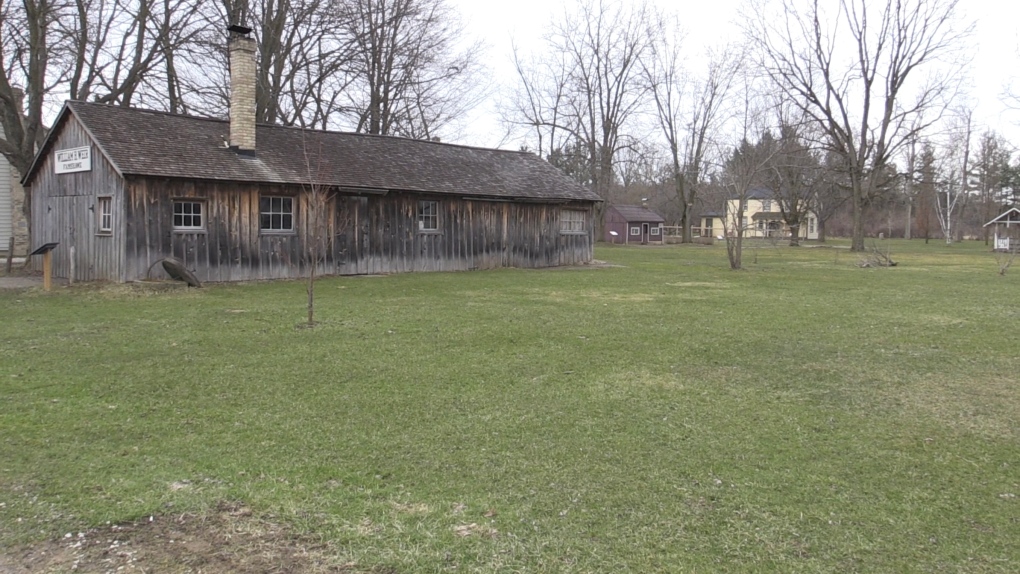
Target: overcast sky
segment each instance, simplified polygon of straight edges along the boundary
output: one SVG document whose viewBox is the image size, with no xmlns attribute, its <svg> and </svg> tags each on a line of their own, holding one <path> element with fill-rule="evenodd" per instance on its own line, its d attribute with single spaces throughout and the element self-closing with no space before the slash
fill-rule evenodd
<svg viewBox="0 0 1020 574">
<path fill-rule="evenodd" d="M 1020 6 L 1005 0 L 961 0 L 961 4 L 970 20 L 976 23 L 971 71 L 970 97 L 977 109 L 978 132 L 988 128 L 996 129 L 1020 147 L 1020 111 L 1007 111 L 1000 98 L 1004 86 L 1020 73 L 1017 26 L 1020 21 Z M 485 62 L 491 69 L 493 82 L 505 84 L 515 81 L 511 61 L 511 42 L 515 41 L 525 54 L 541 47 L 541 37 L 552 19 L 562 20 L 565 5 L 573 5 L 576 0 L 515 0 L 511 2 L 493 2 L 489 0 L 447 0 L 459 10 L 470 34 L 488 44 Z M 726 39 L 739 37 L 736 23 L 745 0 L 679 1 L 660 0 L 653 3 L 667 10 L 680 10 L 688 33 L 685 44 L 691 55 L 702 52 L 705 46 L 723 43 Z M 504 142 L 495 110 L 499 84 L 493 96 L 475 112 L 472 121 L 457 142 L 471 145 L 515 147 L 517 142 Z"/>
</svg>

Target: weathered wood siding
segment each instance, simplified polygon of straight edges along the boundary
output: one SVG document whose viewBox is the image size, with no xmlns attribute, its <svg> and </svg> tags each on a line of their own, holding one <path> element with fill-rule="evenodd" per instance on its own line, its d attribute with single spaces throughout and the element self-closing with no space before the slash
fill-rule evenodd
<svg viewBox="0 0 1020 574">
<path fill-rule="evenodd" d="M 317 271 L 324 274 L 367 274 L 424 271 L 447 271 L 507 267 L 543 267 L 582 263 L 592 260 L 592 216 L 589 202 L 563 206 L 558 204 L 490 201 L 396 193 L 364 196 L 338 195 L 329 203 L 326 231 L 329 245 Z M 129 181 L 126 205 L 125 280 L 144 279 L 153 265 L 170 254 L 182 260 L 202 281 L 229 281 L 305 277 L 309 266 L 307 223 L 309 219 L 307 196 L 301 189 L 199 181 L 139 179 Z M 295 233 L 259 232 L 259 195 L 281 195 L 294 197 Z M 174 231 L 172 209 L 174 199 L 195 199 L 204 201 L 204 231 Z M 560 212 L 564 207 L 588 212 L 586 233 L 564 234 L 560 232 Z M 417 211 L 420 199 L 436 200 L 439 206 L 438 231 L 418 231 Z M 157 267 L 150 276 L 162 276 Z"/>
<path fill-rule="evenodd" d="M 345 265 L 338 271 L 342 274 L 362 274 L 419 271 L 449 271 L 506 267 L 534 268 L 584 263 L 593 259 L 591 204 L 576 205 L 455 199 L 414 194 L 389 194 L 359 198 L 347 198 L 340 212 L 353 215 L 346 230 L 350 249 Z M 420 232 L 417 228 L 418 202 L 423 199 L 438 201 L 438 231 Z M 585 211 L 587 230 L 582 234 L 564 234 L 560 232 L 560 213 L 563 208 Z"/>
<path fill-rule="evenodd" d="M 53 256 L 54 273 L 56 277 L 68 278 L 72 267 L 70 253 L 74 247 L 74 280 L 98 280 L 123 281 L 124 229 L 124 188 L 123 181 L 79 123 L 72 116 L 52 146 L 53 151 L 86 146 L 91 146 L 91 171 L 59 175 L 54 173 L 55 154 L 51 152 L 44 158 L 28 192 L 32 194 L 32 250 L 46 243 L 59 242 Z M 98 197 L 112 197 L 112 234 L 98 234 Z M 41 258 L 33 264 L 39 269 Z"/>
<path fill-rule="evenodd" d="M 298 190 L 275 186 L 244 185 L 231 183 L 181 180 L 132 179 L 128 182 L 126 256 L 127 280 L 165 277 L 158 263 L 166 256 L 177 257 L 203 281 L 230 281 L 297 277 L 306 275 L 310 259 L 307 228 L 305 224 L 309 219 L 307 196 Z M 261 232 L 259 226 L 259 199 L 261 195 L 294 197 L 294 232 Z M 173 223 L 173 201 L 182 199 L 202 201 L 203 207 L 203 230 L 175 230 Z M 318 273 L 337 273 L 333 252 L 327 252 L 319 265 Z M 334 235 L 333 221 L 324 226 L 327 238 Z M 335 212 L 332 204 L 326 208 L 327 216 Z"/>
</svg>

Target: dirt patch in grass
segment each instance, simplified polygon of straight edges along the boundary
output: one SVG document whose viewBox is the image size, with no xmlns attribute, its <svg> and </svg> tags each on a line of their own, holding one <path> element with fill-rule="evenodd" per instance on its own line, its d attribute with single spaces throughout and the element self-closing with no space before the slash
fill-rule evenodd
<svg viewBox="0 0 1020 574">
<path fill-rule="evenodd" d="M 255 516 L 243 505 L 225 503 L 206 515 L 185 514 L 156 516 L 138 521 L 66 534 L 63 538 L 0 551 L 0 574 L 70 572 L 91 573 L 124 572 L 196 573 L 215 574 L 237 572 L 287 574 L 351 573 L 359 571 L 352 564 L 341 559 L 326 545 L 299 537 L 280 525 Z"/>
</svg>

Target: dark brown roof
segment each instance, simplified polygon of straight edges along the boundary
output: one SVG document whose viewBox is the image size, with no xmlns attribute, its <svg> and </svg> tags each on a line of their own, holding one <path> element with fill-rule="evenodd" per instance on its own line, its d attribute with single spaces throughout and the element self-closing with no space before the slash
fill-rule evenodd
<svg viewBox="0 0 1020 574">
<path fill-rule="evenodd" d="M 599 197 L 532 153 L 469 147 L 394 137 L 323 131 L 267 125 L 257 125 L 255 156 L 246 156 L 224 147 L 229 134 L 229 122 L 146 110 L 80 102 L 68 102 L 53 132 L 57 132 L 69 111 L 86 127 L 100 149 L 122 175 L 128 175 L 306 185 L 310 180 L 331 186 L 535 200 L 580 200 L 599 201 Z M 40 162 L 38 158 L 24 180 L 29 180 Z M 48 152 L 45 144 L 38 157 Z"/>
<path fill-rule="evenodd" d="M 611 208 L 616 211 L 624 221 L 632 222 L 665 222 L 664 218 L 647 208 L 639 206 L 616 205 Z"/>
<path fill-rule="evenodd" d="M 766 221 L 779 221 L 783 220 L 783 216 L 781 212 L 763 212 L 756 212 L 752 217 L 753 221 L 765 220 Z"/>
</svg>

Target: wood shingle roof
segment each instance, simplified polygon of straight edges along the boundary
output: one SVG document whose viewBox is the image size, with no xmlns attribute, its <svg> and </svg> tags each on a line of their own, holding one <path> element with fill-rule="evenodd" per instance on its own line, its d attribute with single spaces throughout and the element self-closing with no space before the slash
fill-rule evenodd
<svg viewBox="0 0 1020 574">
<path fill-rule="evenodd" d="M 256 129 L 256 155 L 242 155 L 224 145 L 229 137 L 229 122 L 146 110 L 72 101 L 67 103 L 53 129 L 54 134 L 72 114 L 84 126 L 102 152 L 122 176 L 141 176 L 299 185 L 315 183 L 344 188 L 407 191 L 464 196 L 545 201 L 600 201 L 599 197 L 532 153 L 469 147 L 395 137 L 324 131 L 259 124 Z M 29 184 L 52 140 L 52 134 L 24 179 Z"/>
</svg>

